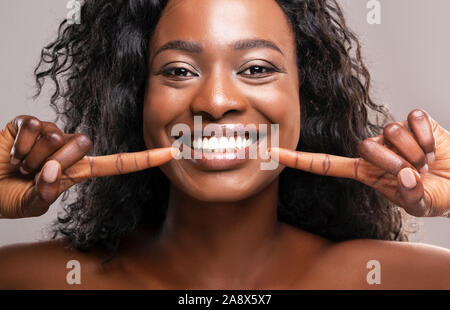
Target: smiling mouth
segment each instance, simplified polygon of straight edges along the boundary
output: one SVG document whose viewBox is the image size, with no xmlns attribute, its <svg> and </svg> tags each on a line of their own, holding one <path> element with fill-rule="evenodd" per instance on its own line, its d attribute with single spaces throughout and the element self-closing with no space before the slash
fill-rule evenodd
<svg viewBox="0 0 450 310">
<path fill-rule="evenodd" d="M 234 134 L 236 136 L 226 137 L 218 137 L 214 136 L 210 137 L 200 137 L 196 139 L 193 138 L 191 141 L 192 148 L 197 151 L 201 151 L 205 153 L 233 153 L 244 149 L 252 144 L 258 140 L 253 137 L 249 137 L 248 132 L 243 135 Z"/>
<path fill-rule="evenodd" d="M 241 167 L 247 163 L 249 159 L 261 159 L 258 155 L 262 148 L 267 148 L 267 138 L 268 134 L 265 123 L 258 128 L 251 124 L 245 126 L 241 124 L 210 124 L 205 127 L 196 127 L 178 136 L 174 136 L 182 154 L 182 158 L 193 164 L 199 169 L 209 171 L 217 171 L 232 170 Z"/>
<path fill-rule="evenodd" d="M 190 130 L 191 134 L 187 136 L 174 136 L 174 138 L 182 143 L 180 148 L 186 147 L 196 152 L 200 152 L 205 154 L 214 153 L 234 153 L 244 151 L 254 144 L 259 144 L 259 142 L 268 135 L 265 129 L 261 133 L 255 126 L 251 125 L 245 126 L 241 124 L 225 124 L 221 125 L 217 124 L 211 124 L 203 128 L 195 128 L 195 130 Z"/>
</svg>

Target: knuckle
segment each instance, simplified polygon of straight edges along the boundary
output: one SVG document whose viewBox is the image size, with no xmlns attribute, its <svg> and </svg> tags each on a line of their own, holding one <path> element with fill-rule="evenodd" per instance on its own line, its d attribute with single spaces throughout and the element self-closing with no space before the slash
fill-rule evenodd
<svg viewBox="0 0 450 310">
<path fill-rule="evenodd" d="M 374 139 L 368 138 L 364 140 L 363 140 L 359 147 L 359 153 L 364 156 L 368 154 L 371 150 L 373 146 L 373 143 L 377 143 L 373 140 Z"/>
<path fill-rule="evenodd" d="M 408 116 L 408 120 L 412 120 L 421 119 L 425 118 L 427 116 L 426 112 L 421 109 L 415 109 L 409 113 Z"/>
<path fill-rule="evenodd" d="M 15 117 L 14 118 L 11 122 L 11 123 L 16 125 L 20 125 L 25 119 L 31 118 L 34 116 L 26 115 L 19 115 Z"/>
<path fill-rule="evenodd" d="M 27 135 L 24 135 L 24 131 L 30 132 L 37 135 L 37 134 L 41 129 L 41 122 L 37 118 L 30 116 L 22 115 L 15 118 L 11 123 L 11 131 L 15 136 L 15 140 L 11 148 L 10 155 L 15 157 L 21 159 L 28 153 L 27 146 L 30 142 L 34 143 L 34 141 L 28 141 Z"/>
<path fill-rule="evenodd" d="M 42 139 L 44 139 L 46 143 L 54 147 L 59 147 L 63 145 L 64 144 L 64 140 L 63 136 L 59 133 L 55 132 L 47 132 L 42 135 Z"/>
<path fill-rule="evenodd" d="M 401 132 L 402 127 L 401 126 L 400 124 L 396 123 L 389 123 L 384 129 L 384 134 L 387 138 L 392 137 L 398 136 Z"/>
<path fill-rule="evenodd" d="M 30 118 L 25 118 L 21 123 L 21 127 L 26 130 L 33 132 L 35 132 L 40 131 L 41 127 L 41 123 L 37 118 L 33 117 L 28 117 Z"/>
<path fill-rule="evenodd" d="M 93 144 L 90 138 L 85 134 L 77 134 L 74 139 L 74 140 L 77 145 L 82 151 L 86 153 L 89 152 L 93 145 Z"/>
</svg>

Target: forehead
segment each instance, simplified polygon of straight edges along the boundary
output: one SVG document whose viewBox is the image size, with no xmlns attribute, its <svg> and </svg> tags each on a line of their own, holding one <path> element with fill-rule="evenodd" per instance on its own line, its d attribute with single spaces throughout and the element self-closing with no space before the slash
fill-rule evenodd
<svg viewBox="0 0 450 310">
<path fill-rule="evenodd" d="M 207 48 L 227 47 L 231 43 L 240 39 L 255 38 L 273 41 L 278 45 L 283 52 L 289 54 L 294 48 L 294 38 L 287 19 L 278 4 L 273 0 L 170 0 L 159 21 L 151 41 L 152 50 L 165 43 L 172 40 L 194 40 L 199 42 Z"/>
</svg>

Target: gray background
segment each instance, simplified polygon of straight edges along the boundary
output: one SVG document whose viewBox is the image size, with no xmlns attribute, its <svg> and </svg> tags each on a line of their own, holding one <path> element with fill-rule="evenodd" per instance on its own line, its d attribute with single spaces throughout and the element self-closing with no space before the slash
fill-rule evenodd
<svg viewBox="0 0 450 310">
<path fill-rule="evenodd" d="M 346 13 L 349 25 L 358 33 L 363 45 L 363 52 L 374 81 L 373 95 L 377 102 L 388 105 L 397 119 L 405 119 L 409 111 L 417 107 L 423 108 L 445 128 L 450 129 L 449 96 L 450 42 L 449 36 L 450 22 L 447 15 L 450 10 L 450 0 L 381 0 L 382 8 L 382 21 L 380 25 L 369 25 L 366 20 L 368 0 L 340 0 Z M 37 101 L 32 100 L 34 88 L 33 70 L 38 61 L 41 48 L 54 37 L 59 23 L 67 14 L 66 1 L 56 0 L 0 0 L 0 73 L 0 101 L 1 107 L 0 124 L 1 128 L 18 114 L 30 114 L 44 120 L 52 121 L 55 115 L 48 105 L 48 100 L 51 89 L 47 89 Z M 46 237 L 43 229 L 56 217 L 59 207 L 56 202 L 48 213 L 38 218 L 11 220 L 0 220 L 0 245 L 41 240 Z M 412 240 L 450 248 L 450 220 L 442 218 L 417 219 L 421 230 Z"/>
</svg>

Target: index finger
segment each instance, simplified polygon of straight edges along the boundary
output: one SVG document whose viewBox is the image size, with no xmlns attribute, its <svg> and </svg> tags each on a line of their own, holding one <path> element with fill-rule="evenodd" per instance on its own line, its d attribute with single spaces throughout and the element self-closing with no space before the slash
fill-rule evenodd
<svg viewBox="0 0 450 310">
<path fill-rule="evenodd" d="M 343 178 L 357 179 L 358 175 L 358 170 L 361 159 L 359 158 L 350 158 L 320 153 L 301 152 L 288 149 L 274 147 L 270 149 L 271 156 L 278 157 L 279 163 L 280 163 L 291 168 L 297 169 L 316 174 L 327 176 L 331 176 Z"/>
<path fill-rule="evenodd" d="M 115 175 L 132 173 L 161 165 L 175 158 L 179 152 L 179 150 L 171 147 L 167 147 L 131 153 L 124 153 L 94 157 L 86 156 L 81 160 L 63 172 L 63 178 L 67 178 L 74 183 L 77 183 L 89 178 Z"/>
<path fill-rule="evenodd" d="M 8 126 L 9 132 L 14 140 L 12 147 L 10 151 L 11 159 L 11 163 L 16 166 L 20 161 L 24 159 L 35 143 L 40 133 L 41 127 L 41 122 L 37 118 L 30 116 L 22 115 L 15 118 Z"/>
</svg>

